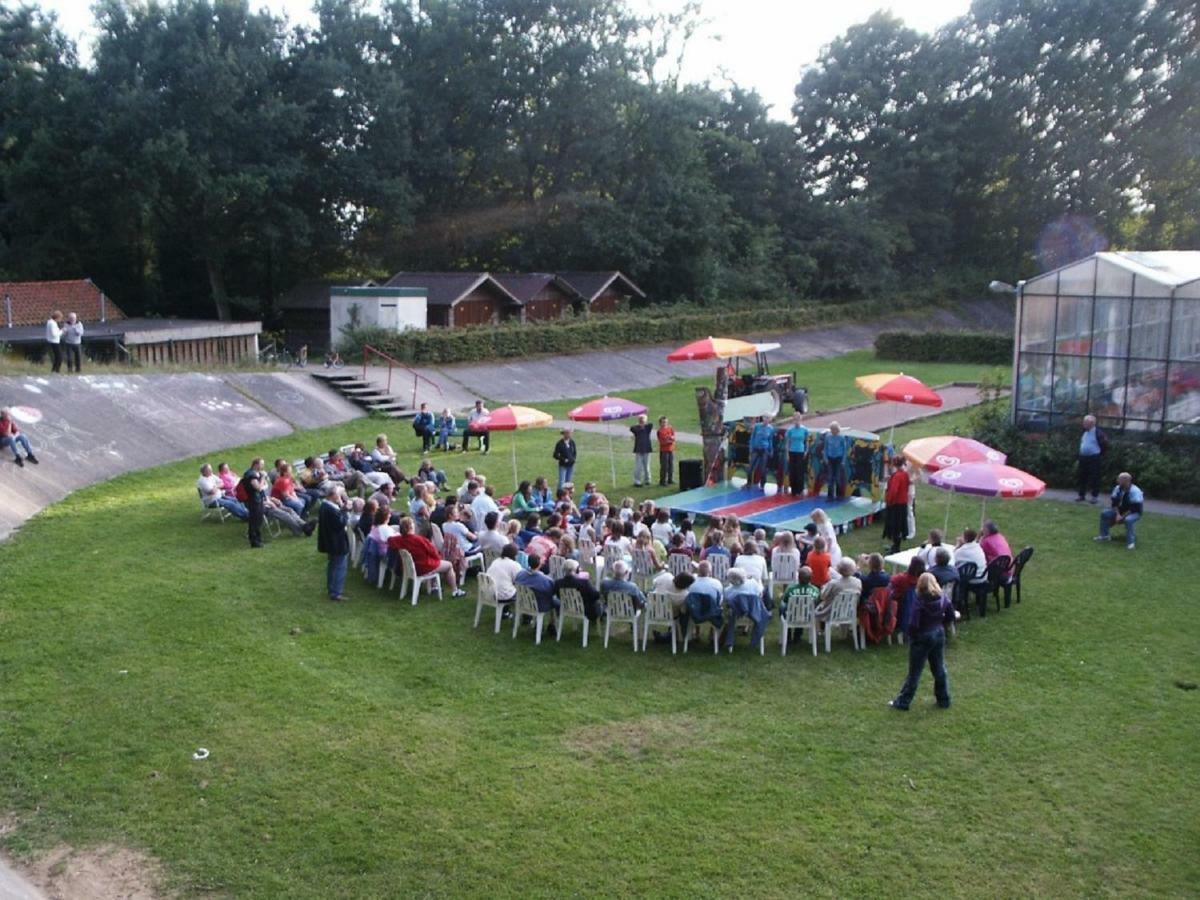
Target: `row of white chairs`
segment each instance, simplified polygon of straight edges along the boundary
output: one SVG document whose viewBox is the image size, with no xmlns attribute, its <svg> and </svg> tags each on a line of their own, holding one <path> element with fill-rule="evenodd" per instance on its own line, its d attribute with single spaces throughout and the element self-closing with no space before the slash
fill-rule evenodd
<svg viewBox="0 0 1200 900">
<path fill-rule="evenodd" d="M 534 592 L 526 586 L 518 585 L 515 600 L 502 604 L 496 597 L 494 581 L 486 572 L 480 572 L 477 583 L 478 594 L 473 627 L 478 628 L 484 607 L 492 607 L 494 611 L 494 632 L 500 632 L 504 607 L 509 606 L 513 613 L 512 638 L 516 637 L 524 619 L 529 618 L 534 629 L 535 643 L 540 645 L 547 617 L 551 617 L 556 630 L 556 640 L 561 642 L 565 623 L 572 618 L 581 621 L 582 646 L 587 648 L 590 626 L 583 599 L 578 590 L 563 587 L 558 593 L 559 610 L 540 611 Z M 660 592 L 649 592 L 644 609 L 638 609 L 630 595 L 622 592 L 607 592 L 604 596 L 606 611 L 604 618 L 604 646 L 607 650 L 613 624 L 630 624 L 634 651 L 639 649 L 639 627 L 641 631 L 640 648 L 645 653 L 652 627 L 665 625 L 670 631 L 672 654 L 676 654 L 681 635 L 671 596 Z M 857 619 L 858 593 L 842 591 L 833 597 L 828 617 L 824 619 L 825 651 L 831 653 L 833 631 L 837 628 L 848 628 L 855 651 L 865 648 L 865 637 Z M 816 605 L 811 597 L 805 596 L 790 604 L 781 618 L 780 645 L 782 655 L 786 655 L 793 631 L 807 631 L 813 654 L 818 656 L 818 635 L 820 623 L 816 617 Z M 713 652 L 718 654 L 720 629 L 709 623 Z M 687 653 L 692 629 L 682 629 L 683 652 Z M 760 654 L 765 654 L 765 635 L 759 642 Z"/>
</svg>

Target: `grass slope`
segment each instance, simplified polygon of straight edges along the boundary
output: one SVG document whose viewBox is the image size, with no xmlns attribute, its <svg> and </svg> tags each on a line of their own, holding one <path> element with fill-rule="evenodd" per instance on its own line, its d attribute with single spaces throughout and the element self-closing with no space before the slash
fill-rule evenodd
<svg viewBox="0 0 1200 900">
<path fill-rule="evenodd" d="M 1192 895 L 1199 878 L 1196 755 L 1200 692 L 1179 690 L 1174 681 L 1198 681 L 1195 618 L 1174 568 L 1196 540 L 1193 521 L 1148 517 L 1136 554 L 1093 542 L 1095 509 L 1040 501 L 989 506 L 1015 546 L 1036 545 L 1021 606 L 963 624 L 948 650 L 954 708 L 937 711 L 927 679 L 911 713 L 897 714 L 883 706 L 904 678 L 905 650 L 886 646 L 855 655 L 846 642 L 815 659 L 801 649 L 780 659 L 774 626 L 763 659 L 740 642 L 734 655 L 673 657 L 660 645 L 634 657 L 623 629 L 606 652 L 597 641 L 584 651 L 573 628 L 558 644 L 470 629 L 474 598 L 409 606 L 352 578 L 344 606 L 323 601 L 323 563 L 313 541 L 283 537 L 252 553 L 239 526 L 197 523 L 190 462 L 137 473 L 76 494 L 40 515 L 0 549 L 4 596 L 0 615 L 0 807 L 20 820 L 3 844 L 19 855 L 57 844 L 127 843 L 165 861 L 173 889 L 185 895 L 295 897 L 437 895 L 903 895 Z M 375 422 L 361 422 L 257 445 L 254 452 L 291 457 L 373 431 Z M 550 433 L 516 435 L 525 473 L 550 470 Z M 584 479 L 607 472 L 603 437 L 582 434 Z M 483 466 L 499 483 L 511 476 L 506 434 Z M 919 523 L 941 524 L 944 500 L 922 489 Z M 847 550 L 875 549 L 879 526 L 848 536 Z M 978 520 L 978 503 L 956 497 L 951 522 Z M 919 423 L 923 433 L 951 430 L 963 413 Z M 207 762 L 191 760 L 199 745 L 211 749 Z M 241 466 L 247 449 L 227 455 Z"/>
</svg>

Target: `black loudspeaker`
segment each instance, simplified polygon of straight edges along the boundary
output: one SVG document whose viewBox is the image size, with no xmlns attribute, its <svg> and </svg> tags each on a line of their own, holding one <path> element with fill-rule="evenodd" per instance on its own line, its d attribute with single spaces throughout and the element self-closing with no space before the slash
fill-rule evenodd
<svg viewBox="0 0 1200 900">
<path fill-rule="evenodd" d="M 678 482 L 680 492 L 702 487 L 704 483 L 704 464 L 702 459 L 681 459 L 678 464 L 679 469 Z"/>
</svg>

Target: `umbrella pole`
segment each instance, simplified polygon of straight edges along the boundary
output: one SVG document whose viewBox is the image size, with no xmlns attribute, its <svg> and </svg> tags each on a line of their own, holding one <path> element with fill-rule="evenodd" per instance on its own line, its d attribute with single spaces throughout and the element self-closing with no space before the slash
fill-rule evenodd
<svg viewBox="0 0 1200 900">
<path fill-rule="evenodd" d="M 943 530 L 943 536 L 948 536 L 948 525 L 953 492 L 952 488 L 951 490 L 947 491 L 947 500 L 944 525 Z"/>
<path fill-rule="evenodd" d="M 617 485 L 615 469 L 615 454 L 613 442 L 613 435 L 611 429 L 611 424 L 606 423 L 606 431 L 608 436 L 610 451 L 610 468 L 613 488 L 615 489 Z"/>
<path fill-rule="evenodd" d="M 890 448 L 893 448 L 894 453 L 894 442 L 895 420 L 898 410 L 897 404 L 893 401 L 893 413 L 891 426 L 888 443 Z"/>
<path fill-rule="evenodd" d="M 513 432 L 514 440 L 512 445 L 512 458 L 514 481 L 514 491 L 519 484 L 516 450 L 515 443 L 516 431 Z"/>
<path fill-rule="evenodd" d="M 987 497 L 985 496 L 982 501 L 981 510 L 980 530 L 982 531 L 983 524 L 986 519 L 986 507 Z"/>
</svg>

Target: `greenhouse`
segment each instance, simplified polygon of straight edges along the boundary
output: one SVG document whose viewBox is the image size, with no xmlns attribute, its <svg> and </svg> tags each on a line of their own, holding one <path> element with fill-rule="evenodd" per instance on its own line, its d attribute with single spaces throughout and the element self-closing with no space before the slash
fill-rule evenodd
<svg viewBox="0 0 1200 900">
<path fill-rule="evenodd" d="M 1200 434 L 1200 251 L 1101 252 L 1019 284 L 1016 322 L 1013 412 L 1015 422 L 1028 430 L 1047 430 L 1075 424 L 1088 412 L 1096 416 L 1103 427 L 1139 432 Z"/>
</svg>

